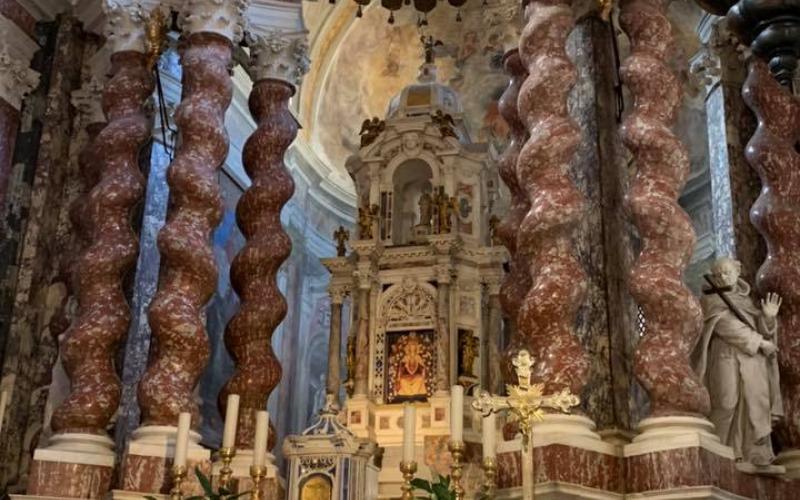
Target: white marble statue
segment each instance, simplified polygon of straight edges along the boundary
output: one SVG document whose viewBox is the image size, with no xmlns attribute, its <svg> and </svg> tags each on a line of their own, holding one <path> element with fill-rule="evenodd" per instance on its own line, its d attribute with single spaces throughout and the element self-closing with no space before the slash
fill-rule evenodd
<svg viewBox="0 0 800 500">
<path fill-rule="evenodd" d="M 742 264 L 730 258 L 720 258 L 712 264 L 711 275 L 707 277 L 708 285 L 703 292 L 702 305 L 704 316 L 703 333 L 692 355 L 692 365 L 708 389 L 711 399 L 712 412 L 710 417 L 722 442 L 733 448 L 738 461 L 760 468 L 769 466 L 775 458 L 771 442 L 772 426 L 783 414 L 776 355 L 777 351 L 777 315 L 782 299 L 775 294 L 767 294 L 759 309 L 750 297 L 750 286 L 740 278 Z"/>
</svg>

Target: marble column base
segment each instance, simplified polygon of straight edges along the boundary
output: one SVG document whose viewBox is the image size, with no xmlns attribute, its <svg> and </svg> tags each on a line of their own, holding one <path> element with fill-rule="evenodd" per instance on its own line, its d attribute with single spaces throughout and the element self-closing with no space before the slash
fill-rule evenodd
<svg viewBox="0 0 800 500">
<path fill-rule="evenodd" d="M 786 478 L 795 480 L 800 478 L 800 450 L 796 450 L 792 449 L 781 452 L 777 457 L 774 464 L 782 466 L 786 469 L 784 476 Z"/>
<path fill-rule="evenodd" d="M 602 440 L 599 434 L 595 432 L 595 424 L 591 419 L 578 415 L 547 414 L 543 421 L 535 424 L 533 434 L 534 473 L 536 485 L 536 498 L 571 498 L 620 499 L 624 491 L 623 476 L 624 464 L 617 445 Z M 505 495 L 497 498 L 520 498 L 523 481 L 522 474 L 522 444 L 519 436 L 516 440 L 498 442 L 497 454 L 498 470 L 497 481 L 499 492 Z M 513 496 L 516 490 L 519 496 Z"/>
<path fill-rule="evenodd" d="M 47 448 L 36 449 L 29 474 L 27 494 L 34 496 L 69 498 L 100 498 L 110 490 L 115 458 L 112 440 L 107 436 L 73 433 L 54 435 L 50 440 Z"/>
<path fill-rule="evenodd" d="M 703 418 L 680 416 L 662 417 L 648 418 L 641 421 L 638 427 L 639 434 L 634 438 L 631 444 L 624 446 L 623 450 L 624 456 L 628 457 L 669 450 L 698 447 L 705 449 L 724 458 L 734 460 L 734 454 L 731 448 L 721 443 L 711 422 Z"/>
<path fill-rule="evenodd" d="M 145 426 L 135 430 L 123 458 L 120 476 L 121 491 L 134 493 L 139 492 L 168 494 L 173 485 L 172 470 L 176 432 L 176 426 Z M 187 456 L 188 473 L 183 488 L 184 495 L 202 494 L 202 489 L 194 472 L 197 467 L 207 476 L 211 477 L 211 466 L 210 451 L 199 446 L 200 434 L 191 431 Z"/>
</svg>

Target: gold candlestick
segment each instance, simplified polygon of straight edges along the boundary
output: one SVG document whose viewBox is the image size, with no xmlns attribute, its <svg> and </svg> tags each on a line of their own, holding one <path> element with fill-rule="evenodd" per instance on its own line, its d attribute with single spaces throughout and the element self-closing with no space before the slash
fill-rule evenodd
<svg viewBox="0 0 800 500">
<path fill-rule="evenodd" d="M 183 500 L 182 488 L 182 484 L 185 479 L 187 475 L 187 467 L 184 465 L 177 465 L 172 467 L 173 481 L 173 488 L 171 489 L 170 496 L 171 500 Z"/>
<path fill-rule="evenodd" d="M 250 468 L 250 473 L 253 484 L 250 496 L 251 500 L 260 500 L 263 498 L 261 492 L 261 484 L 263 480 L 266 476 L 267 470 L 266 466 L 260 466 L 252 465 Z"/>
<path fill-rule="evenodd" d="M 496 474 L 497 466 L 495 457 L 484 457 L 482 464 L 484 472 L 484 477 L 483 492 L 487 497 L 492 498 L 496 487 Z"/>
<path fill-rule="evenodd" d="M 403 475 L 404 481 L 402 488 L 403 492 L 402 496 L 402 500 L 414 500 L 413 489 L 411 483 L 417 470 L 417 464 L 415 461 L 407 462 L 401 461 L 400 465 L 400 469 Z"/>
<path fill-rule="evenodd" d="M 456 500 L 463 500 L 465 493 L 463 486 L 461 484 L 461 479 L 463 472 L 463 466 L 462 462 L 465 446 L 463 442 L 450 441 L 449 446 L 449 450 L 452 456 L 451 473 L 452 482 Z"/>
<path fill-rule="evenodd" d="M 236 454 L 236 449 L 233 447 L 224 447 L 219 450 L 219 454 L 222 461 L 222 466 L 220 470 L 220 476 L 219 480 L 221 486 L 227 489 L 232 476 L 232 468 L 230 467 L 232 460 Z"/>
</svg>

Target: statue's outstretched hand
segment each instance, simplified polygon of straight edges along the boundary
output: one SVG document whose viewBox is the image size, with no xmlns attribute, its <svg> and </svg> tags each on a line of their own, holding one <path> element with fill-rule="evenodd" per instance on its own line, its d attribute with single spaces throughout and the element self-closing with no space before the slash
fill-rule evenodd
<svg viewBox="0 0 800 500">
<path fill-rule="evenodd" d="M 769 341 L 763 340 L 760 345 L 759 348 L 763 353 L 766 357 L 771 357 L 777 353 L 778 349 L 774 343 Z"/>
<path fill-rule="evenodd" d="M 782 298 L 778 294 L 774 293 L 768 293 L 765 299 L 762 299 L 761 302 L 762 311 L 765 317 L 770 318 L 775 318 L 777 315 L 780 307 L 782 303 Z"/>
</svg>

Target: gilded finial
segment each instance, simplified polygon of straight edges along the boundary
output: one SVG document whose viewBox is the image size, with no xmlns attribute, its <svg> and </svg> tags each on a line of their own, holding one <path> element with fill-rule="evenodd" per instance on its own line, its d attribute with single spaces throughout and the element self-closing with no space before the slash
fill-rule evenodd
<svg viewBox="0 0 800 500">
<path fill-rule="evenodd" d="M 166 46 L 168 28 L 165 15 L 162 9 L 158 8 L 154 8 L 148 18 L 146 26 L 146 43 L 148 63 L 148 67 L 153 68 L 160 56 Z"/>
</svg>

